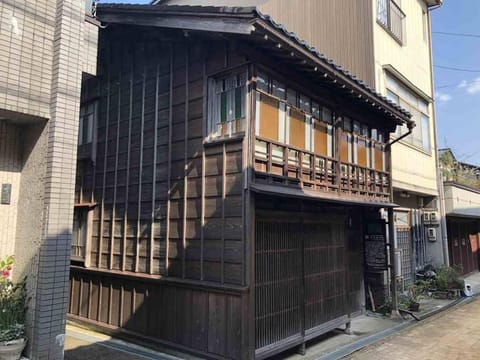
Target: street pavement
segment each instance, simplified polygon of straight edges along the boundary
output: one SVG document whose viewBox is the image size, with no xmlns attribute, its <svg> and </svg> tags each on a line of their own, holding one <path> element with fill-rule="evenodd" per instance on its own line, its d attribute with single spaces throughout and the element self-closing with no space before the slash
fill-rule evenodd
<svg viewBox="0 0 480 360">
<path fill-rule="evenodd" d="M 473 302 L 455 307 L 423 321 L 419 322 L 416 326 L 410 327 L 375 344 L 369 346 L 345 358 L 351 360 L 437 360 L 441 359 L 456 360 L 476 360 L 480 359 L 480 299 L 475 299 Z"/>
</svg>

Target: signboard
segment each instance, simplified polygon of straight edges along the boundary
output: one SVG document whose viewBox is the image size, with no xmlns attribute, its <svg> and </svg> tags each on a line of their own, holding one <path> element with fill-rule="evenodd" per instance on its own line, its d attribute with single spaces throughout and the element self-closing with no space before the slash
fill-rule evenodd
<svg viewBox="0 0 480 360">
<path fill-rule="evenodd" d="M 11 184 L 2 184 L 1 188 L 0 199 L 0 203 L 5 205 L 9 205 L 11 201 Z"/>
<path fill-rule="evenodd" d="M 378 221 L 370 221 L 366 224 L 364 240 L 365 252 L 365 264 L 368 271 L 383 271 L 388 269 L 388 263 L 386 239 L 386 228 L 385 223 L 382 219 Z"/>
</svg>

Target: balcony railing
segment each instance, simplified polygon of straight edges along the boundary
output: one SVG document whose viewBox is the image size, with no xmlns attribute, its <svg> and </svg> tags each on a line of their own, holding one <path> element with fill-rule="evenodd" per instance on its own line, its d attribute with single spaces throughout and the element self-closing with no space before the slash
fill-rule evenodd
<svg viewBox="0 0 480 360">
<path fill-rule="evenodd" d="M 254 164 L 255 168 L 255 182 L 292 186 L 329 193 L 333 195 L 342 194 L 371 200 L 390 201 L 390 178 L 389 173 L 348 163 L 341 163 L 336 159 L 320 155 L 284 144 L 256 136 Z"/>
<path fill-rule="evenodd" d="M 378 0 L 377 5 L 377 19 L 378 23 L 382 25 L 397 41 L 403 44 L 404 40 L 403 31 L 403 24 L 405 16 L 404 12 L 401 9 L 394 0 Z"/>
</svg>

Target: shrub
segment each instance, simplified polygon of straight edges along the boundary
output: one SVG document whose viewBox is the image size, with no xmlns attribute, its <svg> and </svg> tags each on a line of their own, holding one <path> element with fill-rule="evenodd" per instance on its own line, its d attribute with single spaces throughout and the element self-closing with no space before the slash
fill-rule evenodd
<svg viewBox="0 0 480 360">
<path fill-rule="evenodd" d="M 451 289 L 456 289 L 464 287 L 464 281 L 461 277 L 458 269 L 444 265 L 438 269 L 436 273 L 435 284 L 436 290 L 441 291 L 447 291 Z"/>
<path fill-rule="evenodd" d="M 12 282 L 10 276 L 14 261 L 14 256 L 10 256 L 0 262 L 0 342 L 5 342 L 25 338 L 25 318 L 27 306 L 26 278 L 17 283 Z"/>
</svg>

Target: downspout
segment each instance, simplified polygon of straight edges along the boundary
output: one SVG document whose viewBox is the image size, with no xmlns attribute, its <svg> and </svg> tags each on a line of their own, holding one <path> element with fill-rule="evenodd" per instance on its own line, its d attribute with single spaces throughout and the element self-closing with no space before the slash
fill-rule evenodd
<svg viewBox="0 0 480 360">
<path fill-rule="evenodd" d="M 416 125 L 414 122 L 409 122 L 408 124 L 407 122 L 408 132 L 404 134 L 390 142 L 386 144 L 387 149 L 390 149 L 392 145 L 399 141 L 403 139 L 412 133 L 413 129 Z"/>
<path fill-rule="evenodd" d="M 434 150 L 436 173 L 439 195 L 439 204 L 440 218 L 441 236 L 443 256 L 443 262 L 445 265 L 449 265 L 449 256 L 448 243 L 446 219 L 446 215 L 444 197 L 445 196 L 444 192 L 443 179 L 440 170 L 437 148 L 438 141 L 437 132 L 436 120 L 435 101 L 432 101 L 433 128 L 434 134 Z M 430 11 L 434 10 L 440 7 L 442 5 L 437 5 L 437 6 L 430 8 L 428 13 L 429 37 L 428 39 L 429 43 L 430 68 L 431 84 L 431 93 L 434 98 L 434 77 L 432 63 L 433 65 L 432 42 L 430 16 Z"/>
</svg>

